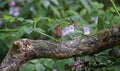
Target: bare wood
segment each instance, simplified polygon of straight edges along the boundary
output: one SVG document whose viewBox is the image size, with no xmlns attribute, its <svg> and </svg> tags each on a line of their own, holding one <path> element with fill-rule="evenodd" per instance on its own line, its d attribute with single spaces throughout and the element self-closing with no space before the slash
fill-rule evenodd
<svg viewBox="0 0 120 71">
<path fill-rule="evenodd" d="M 18 71 L 19 67 L 28 61 L 32 59 L 39 58 L 45 58 L 58 59 L 71 58 L 69 57 L 81 56 L 93 54 L 97 53 L 106 49 L 111 48 L 115 46 L 120 45 L 120 25 L 118 26 L 117 27 L 105 30 L 96 35 L 87 37 L 82 39 L 77 39 L 69 41 L 58 42 L 43 40 L 35 40 L 25 39 L 21 39 L 17 41 L 14 42 L 12 47 L 7 54 L 7 55 L 1 64 L 0 69 L 0 71 Z"/>
</svg>

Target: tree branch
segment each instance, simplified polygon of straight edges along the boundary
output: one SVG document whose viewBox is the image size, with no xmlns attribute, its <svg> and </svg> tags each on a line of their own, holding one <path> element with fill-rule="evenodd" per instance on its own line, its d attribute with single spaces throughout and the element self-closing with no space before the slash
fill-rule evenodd
<svg viewBox="0 0 120 71">
<path fill-rule="evenodd" d="M 106 49 L 111 48 L 115 46 L 120 45 L 120 25 L 117 26 L 117 27 L 105 30 L 96 35 L 87 37 L 82 39 L 77 39 L 70 41 L 57 42 L 44 40 L 35 40 L 25 39 L 21 39 L 17 41 L 14 42 L 12 47 L 7 54 L 7 55 L 1 64 L 0 69 L 0 71 L 17 71 L 21 66 L 22 65 L 28 61 L 32 59 L 39 58 L 46 58 L 57 59 L 61 59 L 73 57 L 80 56 L 88 55 L 97 53 Z"/>
</svg>

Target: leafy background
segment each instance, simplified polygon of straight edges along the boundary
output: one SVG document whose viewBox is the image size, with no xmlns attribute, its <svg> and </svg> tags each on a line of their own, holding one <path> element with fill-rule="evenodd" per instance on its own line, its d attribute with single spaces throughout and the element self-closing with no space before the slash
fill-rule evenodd
<svg viewBox="0 0 120 71">
<path fill-rule="evenodd" d="M 72 38 L 79 36 L 79 37 L 83 37 L 85 36 L 83 30 L 86 26 L 90 28 L 90 35 L 93 35 L 101 31 L 114 26 L 115 25 L 120 23 L 120 13 L 119 15 L 120 9 L 120 2 L 119 0 L 0 0 L 0 49 L 0 62 L 2 61 L 6 54 L 9 48 L 12 46 L 12 42 L 19 39 L 24 38 L 35 39 L 49 40 L 54 41 L 55 39 L 53 35 L 54 28 L 57 23 L 60 23 L 62 27 L 63 28 L 71 24 L 73 20 L 77 20 L 77 28 L 74 33 L 69 34 L 69 36 L 60 38 L 64 41 L 74 39 Z M 84 64 L 82 68 L 80 67 L 78 71 L 119 71 L 120 69 L 120 60 L 119 62 L 120 56 L 120 47 L 118 46 L 113 48 L 112 48 L 91 56 L 85 56 L 79 57 L 77 58 L 84 62 Z M 66 59 L 60 60 L 46 59 L 42 58 L 44 59 L 38 59 L 32 60 L 28 62 L 21 67 L 19 71 L 69 71 L 73 71 L 75 62 L 73 58 Z M 15 10 L 15 14 L 17 11 L 18 15 L 14 15 L 14 11 L 12 14 L 10 13 L 13 6 L 13 8 L 19 8 Z M 96 18 L 97 16 L 98 20 L 92 20 L 92 18 Z M 11 1 L 12 1 L 16 4 L 11 4 Z"/>
</svg>

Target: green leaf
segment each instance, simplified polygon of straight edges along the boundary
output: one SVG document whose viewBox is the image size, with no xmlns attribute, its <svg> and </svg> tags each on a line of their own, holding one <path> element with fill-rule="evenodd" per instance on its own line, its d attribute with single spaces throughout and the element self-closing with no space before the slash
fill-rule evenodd
<svg viewBox="0 0 120 71">
<path fill-rule="evenodd" d="M 40 28 L 34 28 L 34 32 L 35 31 L 43 35 L 52 39 L 53 40 L 54 40 L 56 39 L 51 36 L 46 34 L 45 31 Z"/>
<path fill-rule="evenodd" d="M 68 60 L 59 60 L 57 61 L 56 62 L 56 66 L 59 70 L 64 71 L 65 71 L 65 68 L 64 67 Z"/>
<path fill-rule="evenodd" d="M 45 19 L 49 22 L 53 21 L 52 20 L 51 18 L 46 17 L 42 18 Z"/>
<path fill-rule="evenodd" d="M 23 36 L 25 32 L 23 30 L 19 30 L 11 34 L 11 38 L 18 39 Z M 20 28 L 18 29 L 22 29 L 24 28 Z M 9 35 L 9 37 L 10 37 L 10 36 Z"/>
<path fill-rule="evenodd" d="M 53 62 L 55 61 L 51 60 L 46 59 L 48 60 L 43 60 L 44 62 L 42 63 L 46 66 L 45 67 L 53 69 L 51 68 L 53 68 L 55 63 Z"/>
<path fill-rule="evenodd" d="M 15 20 L 15 18 L 11 16 L 3 15 L 2 21 L 3 19 L 3 21 L 14 22 Z"/>
<path fill-rule="evenodd" d="M 99 30 L 103 30 L 104 28 L 104 23 L 102 19 L 103 18 L 99 18 L 98 20 L 97 29 Z"/>
<path fill-rule="evenodd" d="M 37 32 L 44 32 L 45 34 L 45 31 L 40 28 L 34 28 L 33 30 Z"/>
<path fill-rule="evenodd" d="M 29 61 L 34 64 L 38 63 L 38 59 L 34 59 L 34 60 Z"/>
<path fill-rule="evenodd" d="M 26 0 L 28 4 L 29 3 L 31 3 L 35 0 Z"/>
<path fill-rule="evenodd" d="M 33 30 L 33 28 L 31 27 L 23 27 L 23 30 L 28 34 L 30 34 Z"/>
<path fill-rule="evenodd" d="M 33 19 L 35 23 L 36 22 L 40 21 L 41 18 L 35 18 Z"/>
<path fill-rule="evenodd" d="M 18 18 L 16 19 L 22 22 L 24 21 L 24 18 L 20 17 L 22 18 Z"/>
<path fill-rule="evenodd" d="M 24 67 L 19 70 L 22 71 L 35 71 L 35 67 L 34 64 L 28 63 L 24 66 Z"/>
<path fill-rule="evenodd" d="M 7 35 L 4 33 L 0 33 L 0 37 L 1 35 L 0 39 L 5 40 L 8 35 Z"/>
<path fill-rule="evenodd" d="M 86 9 L 82 9 L 80 13 L 81 16 L 83 16 L 87 14 L 87 10 Z"/>
<path fill-rule="evenodd" d="M 28 23 L 33 24 L 35 22 L 32 20 L 24 20 Z"/>
<path fill-rule="evenodd" d="M 80 0 L 80 1 L 85 8 L 90 12 L 91 12 L 91 8 L 90 5 L 89 5 L 87 0 Z"/>
<path fill-rule="evenodd" d="M 9 1 L 10 0 L 5 0 L 1 2 L 0 3 L 0 8 L 3 8 Z"/>
<path fill-rule="evenodd" d="M 75 11 L 73 10 L 68 10 L 67 13 L 68 16 L 75 16 L 73 15 L 78 16 L 80 15 Z"/>
<path fill-rule="evenodd" d="M 50 6 L 50 2 L 45 0 L 43 3 L 43 5 L 46 9 L 47 8 Z"/>
<path fill-rule="evenodd" d="M 57 7 L 51 6 L 52 11 L 53 9 L 54 14 L 58 16 L 60 18 L 61 17 L 60 12 L 59 12 Z"/>
<path fill-rule="evenodd" d="M 86 61 L 95 61 L 95 57 L 93 56 L 85 56 L 84 59 Z"/>
<path fill-rule="evenodd" d="M 51 2 L 58 6 L 59 4 L 58 0 L 51 0 Z"/>
<path fill-rule="evenodd" d="M 34 66 L 36 66 L 36 71 L 45 71 L 45 68 L 42 64 L 38 63 Z"/>
<path fill-rule="evenodd" d="M 105 6 L 101 3 L 99 3 L 95 1 L 96 2 L 91 2 L 92 7 L 97 10 L 103 8 Z"/>
</svg>

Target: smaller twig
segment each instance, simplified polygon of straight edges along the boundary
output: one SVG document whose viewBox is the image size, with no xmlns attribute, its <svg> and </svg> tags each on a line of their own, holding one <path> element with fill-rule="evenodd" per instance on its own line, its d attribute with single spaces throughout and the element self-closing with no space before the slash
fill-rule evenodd
<svg viewBox="0 0 120 71">
<path fill-rule="evenodd" d="M 111 0 L 111 4 L 112 3 L 115 10 L 118 15 L 120 16 L 120 14 L 113 0 Z"/>
<path fill-rule="evenodd" d="M 0 32 L 14 32 L 20 30 L 18 29 L 10 29 L 6 28 L 8 29 L 0 29 Z"/>
</svg>

